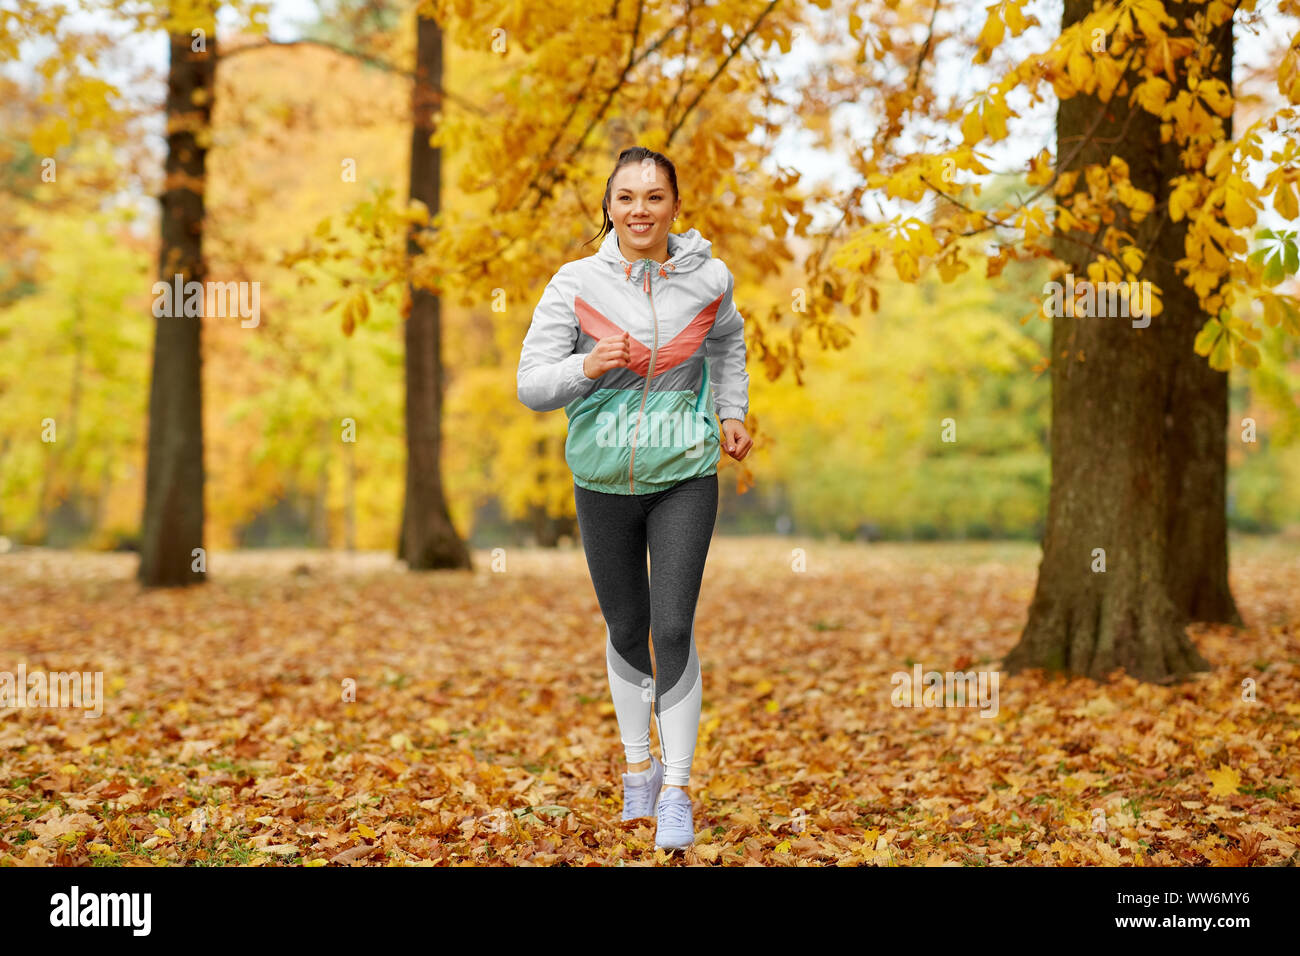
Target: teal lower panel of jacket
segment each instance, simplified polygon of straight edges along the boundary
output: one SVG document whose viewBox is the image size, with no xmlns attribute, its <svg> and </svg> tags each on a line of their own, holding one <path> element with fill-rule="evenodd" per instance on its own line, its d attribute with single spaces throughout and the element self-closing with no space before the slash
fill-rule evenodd
<svg viewBox="0 0 1300 956">
<path fill-rule="evenodd" d="M 598 389 L 565 409 L 570 419 L 564 454 L 578 486 L 594 491 L 621 494 L 646 494 L 664 490 L 682 481 L 716 472 L 721 450 L 721 431 L 710 404 L 702 400 L 708 393 L 707 371 L 701 392 L 660 390 L 646 392 L 644 409 L 641 409 L 642 389 Z"/>
</svg>

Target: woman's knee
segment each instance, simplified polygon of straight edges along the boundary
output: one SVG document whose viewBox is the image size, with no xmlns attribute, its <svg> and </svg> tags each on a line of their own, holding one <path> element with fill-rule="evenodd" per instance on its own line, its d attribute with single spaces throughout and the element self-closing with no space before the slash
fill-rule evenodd
<svg viewBox="0 0 1300 956">
<path fill-rule="evenodd" d="M 643 615 L 635 614 L 622 614 L 611 620 L 606 621 L 610 642 L 619 651 L 647 646 L 650 630 L 650 619 L 648 613 Z"/>
<path fill-rule="evenodd" d="M 675 652 L 684 658 L 689 650 L 693 635 L 693 622 L 688 619 L 678 621 L 655 621 L 652 627 L 652 635 L 657 651 Z"/>
</svg>

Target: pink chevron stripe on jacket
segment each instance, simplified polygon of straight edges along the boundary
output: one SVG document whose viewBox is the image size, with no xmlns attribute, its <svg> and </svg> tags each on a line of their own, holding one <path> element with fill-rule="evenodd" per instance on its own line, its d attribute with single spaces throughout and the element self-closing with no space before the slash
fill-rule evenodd
<svg viewBox="0 0 1300 956">
<path fill-rule="evenodd" d="M 656 361 L 656 375 L 666 371 L 693 356 L 711 329 L 724 296 L 720 296 L 701 310 L 667 345 L 660 347 Z M 575 297 L 574 306 L 581 330 L 596 340 L 626 331 L 580 297 Z M 630 362 L 628 367 L 638 375 L 645 376 L 649 370 L 650 348 L 633 337 L 629 337 Z"/>
</svg>

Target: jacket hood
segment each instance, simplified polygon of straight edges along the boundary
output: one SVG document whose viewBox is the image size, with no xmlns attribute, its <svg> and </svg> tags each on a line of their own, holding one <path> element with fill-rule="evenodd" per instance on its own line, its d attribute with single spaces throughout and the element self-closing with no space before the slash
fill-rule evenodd
<svg viewBox="0 0 1300 956">
<path fill-rule="evenodd" d="M 703 237 L 697 229 L 693 228 L 683 233 L 669 233 L 667 239 L 669 259 L 662 266 L 675 274 L 681 274 L 695 271 L 712 257 L 711 242 Z M 659 264 L 645 258 L 630 261 L 624 258 L 620 249 L 616 230 L 611 228 L 596 254 L 597 258 L 609 264 L 610 268 L 629 280 L 640 279 L 643 271 L 651 264 L 658 268 Z"/>
</svg>

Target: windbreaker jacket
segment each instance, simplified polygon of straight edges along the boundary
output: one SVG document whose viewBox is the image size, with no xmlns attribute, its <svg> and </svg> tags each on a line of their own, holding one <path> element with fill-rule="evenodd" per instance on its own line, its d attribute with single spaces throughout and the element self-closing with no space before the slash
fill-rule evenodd
<svg viewBox="0 0 1300 956">
<path fill-rule="evenodd" d="M 622 257 L 615 231 L 609 232 L 596 254 L 564 264 L 546 286 L 524 340 L 517 372 L 518 398 L 537 412 L 564 408 L 569 423 L 564 455 L 577 484 L 592 491 L 622 494 L 645 494 L 663 490 L 686 479 L 715 473 L 721 450 L 720 417 L 744 420 L 749 406 L 743 320 L 733 304 L 734 278 L 722 260 L 712 257 L 710 242 L 693 229 L 681 234 L 668 233 L 668 260 L 662 264 L 648 258 L 630 262 Z M 594 380 L 586 377 L 582 363 L 599 339 L 626 331 L 630 337 L 630 366 L 608 370 Z"/>
</svg>

